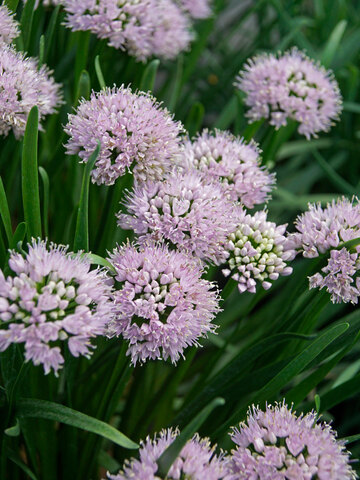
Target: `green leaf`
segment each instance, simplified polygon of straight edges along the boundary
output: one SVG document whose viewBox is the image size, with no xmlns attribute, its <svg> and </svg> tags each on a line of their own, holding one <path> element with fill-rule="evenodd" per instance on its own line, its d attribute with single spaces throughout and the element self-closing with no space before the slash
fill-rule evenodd
<svg viewBox="0 0 360 480">
<path fill-rule="evenodd" d="M 44 35 L 42 35 L 40 36 L 39 45 L 39 56 L 38 54 L 39 62 L 39 67 L 41 67 L 42 66 L 44 62 L 45 46 L 45 39 Z"/>
<path fill-rule="evenodd" d="M 1 177 L 0 178 L 0 213 L 3 223 L 6 235 L 8 241 L 8 245 L 10 245 L 12 241 L 13 236 L 11 222 L 11 218 L 9 208 L 5 191 Z"/>
<path fill-rule="evenodd" d="M 176 70 L 172 85 L 171 86 L 171 92 L 169 102 L 169 107 L 170 111 L 174 111 L 181 91 L 182 83 L 183 68 L 184 60 L 183 55 L 179 55 L 177 61 Z"/>
<path fill-rule="evenodd" d="M 92 264 L 99 265 L 105 267 L 113 273 L 116 273 L 116 271 L 113 265 L 106 259 L 98 255 L 89 253 L 85 256 L 89 258 Z"/>
<path fill-rule="evenodd" d="M 57 5 L 54 9 L 52 13 L 50 18 L 49 25 L 45 34 L 45 42 L 46 48 L 45 46 L 44 61 L 46 62 L 49 56 L 52 47 L 56 26 L 57 21 L 61 5 Z"/>
<path fill-rule="evenodd" d="M 25 472 L 28 477 L 32 480 L 39 480 L 36 476 L 17 454 L 8 448 L 6 453 L 8 458 L 14 463 L 22 470 Z"/>
<path fill-rule="evenodd" d="M 19 2 L 19 0 L 5 0 L 5 4 L 12 12 L 16 12 L 17 7 Z"/>
<path fill-rule="evenodd" d="M 74 85 L 78 86 L 80 82 L 80 77 L 84 69 L 86 69 L 88 54 L 90 39 L 90 31 L 80 31 L 73 34 L 75 41 L 76 47 L 75 70 L 75 80 Z"/>
<path fill-rule="evenodd" d="M 351 398 L 355 395 L 360 391 L 360 374 L 358 374 L 351 379 L 345 382 L 338 386 L 339 387 L 334 388 L 322 395 L 322 399 L 321 412 L 326 411 L 344 401 Z"/>
<path fill-rule="evenodd" d="M 37 106 L 34 106 L 30 111 L 27 122 L 24 136 L 22 158 L 22 191 L 24 215 L 27 226 L 27 233 L 29 241 L 33 237 L 41 237 L 41 219 L 39 194 L 38 173 L 38 125 L 39 115 Z M 29 4 L 25 3 L 25 8 Z"/>
<path fill-rule="evenodd" d="M 42 179 L 43 187 L 43 224 L 45 237 L 48 237 L 48 222 L 49 200 L 49 178 L 45 169 L 44 168 L 40 166 L 39 168 L 39 172 Z"/>
<path fill-rule="evenodd" d="M 140 90 L 147 92 L 148 91 L 153 91 L 154 86 L 157 72 L 158 68 L 160 64 L 160 60 L 156 59 L 154 59 L 149 63 L 145 69 L 140 82 Z"/>
<path fill-rule="evenodd" d="M 360 440 L 360 434 L 355 434 L 357 435 L 354 435 L 342 438 L 341 441 L 345 442 L 345 444 L 348 444 L 353 443 L 359 440 Z"/>
<path fill-rule="evenodd" d="M 259 390 L 253 398 L 246 405 L 242 405 L 229 419 L 221 429 L 222 431 L 237 423 L 245 414 L 249 404 L 260 404 L 266 401 L 270 401 L 274 396 L 278 395 L 281 389 L 293 378 L 303 371 L 306 366 L 315 358 L 331 343 L 348 329 L 349 325 L 346 323 L 333 326 L 320 335 L 305 348 L 291 361 L 271 380 Z"/>
<path fill-rule="evenodd" d="M 79 205 L 78 210 L 75 234 L 74 241 L 74 251 L 83 250 L 88 251 L 89 247 L 88 220 L 89 187 L 90 179 L 91 172 L 94 166 L 100 151 L 100 141 L 97 146 L 87 162 L 84 171 Z"/>
<path fill-rule="evenodd" d="M 214 127 L 218 129 L 227 129 L 233 122 L 237 114 L 238 110 L 238 102 L 237 98 L 234 94 L 230 99 L 221 112 L 216 121 Z"/>
<path fill-rule="evenodd" d="M 20 425 L 18 419 L 16 419 L 16 424 L 13 426 L 6 429 L 5 429 L 4 433 L 9 436 L 12 437 L 16 437 L 20 435 Z"/>
<path fill-rule="evenodd" d="M 103 437 L 126 449 L 137 449 L 138 445 L 113 427 L 99 420 L 60 404 L 44 400 L 29 398 L 20 398 L 17 403 L 17 416 L 24 418 L 40 418 L 55 421 L 91 432 Z"/>
<path fill-rule="evenodd" d="M 190 423 L 183 429 L 181 433 L 163 453 L 157 461 L 158 467 L 157 475 L 162 478 L 166 478 L 167 474 L 176 458 L 179 454 L 186 443 L 197 432 L 213 410 L 217 407 L 225 404 L 224 399 L 219 397 L 212 400 Z"/>
<path fill-rule="evenodd" d="M 319 395 L 317 394 L 316 393 L 314 399 L 316 412 L 320 413 L 321 400 Z"/>
<path fill-rule="evenodd" d="M 192 106 L 188 115 L 185 121 L 185 127 L 188 132 L 190 137 L 193 137 L 200 129 L 203 121 L 205 110 L 204 105 L 200 102 L 195 102 Z"/>
<path fill-rule="evenodd" d="M 101 68 L 99 56 L 98 54 L 95 58 L 95 70 L 98 81 L 101 89 L 105 89 L 106 88 L 106 84 Z"/>
<path fill-rule="evenodd" d="M 19 223 L 14 233 L 12 241 L 10 245 L 10 249 L 14 249 L 17 248 L 18 244 L 23 242 L 25 238 L 27 227 L 25 222 L 20 222 L 22 223 Z"/>
<path fill-rule="evenodd" d="M 355 194 L 355 187 L 354 187 L 340 176 L 334 169 L 322 156 L 315 148 L 312 153 L 316 160 L 319 165 L 327 177 L 335 187 L 342 191 L 351 195 Z"/>
<path fill-rule="evenodd" d="M 83 70 L 80 75 L 77 88 L 76 99 L 75 104 L 76 106 L 79 101 L 79 100 L 83 98 L 87 100 L 89 98 L 90 94 L 91 86 L 89 73 L 85 70 Z"/>
<path fill-rule="evenodd" d="M 332 32 L 324 48 L 323 52 L 321 56 L 321 62 L 326 68 L 330 67 L 334 57 L 338 48 L 347 26 L 347 21 L 341 20 L 336 26 Z"/>
<path fill-rule="evenodd" d="M 121 466 L 122 465 L 118 462 L 105 451 L 102 449 L 99 453 L 98 460 L 99 464 L 111 473 L 114 473 L 120 470 Z"/>
<path fill-rule="evenodd" d="M 24 50 L 27 51 L 29 47 L 30 38 L 32 26 L 34 12 L 35 0 L 27 0 L 24 6 L 23 11 L 21 17 L 20 23 L 22 35 L 24 46 Z"/>
<path fill-rule="evenodd" d="M 351 102 L 343 102 L 343 109 L 348 112 L 360 114 L 360 105 L 359 103 Z"/>
</svg>

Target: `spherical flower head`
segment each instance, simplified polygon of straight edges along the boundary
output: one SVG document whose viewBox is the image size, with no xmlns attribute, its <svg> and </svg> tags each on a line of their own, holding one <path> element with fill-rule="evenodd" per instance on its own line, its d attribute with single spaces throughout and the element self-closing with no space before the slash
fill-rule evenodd
<svg viewBox="0 0 360 480">
<path fill-rule="evenodd" d="M 319 204 L 308 204 L 308 211 L 298 216 L 295 223 L 297 232 L 288 235 L 286 243 L 286 248 L 295 249 L 300 252 L 307 258 L 315 258 L 333 248 L 338 248 L 343 243 L 355 238 L 360 237 L 360 205 L 359 200 L 355 197 L 351 200 L 344 197 L 333 201 L 324 208 Z M 357 250 L 360 254 L 360 249 L 358 246 Z"/>
<path fill-rule="evenodd" d="M 345 247 L 340 250 L 330 250 L 330 257 L 326 266 L 320 270 L 323 273 L 317 273 L 309 278 L 310 288 L 326 288 L 327 292 L 331 294 L 331 301 L 334 303 L 346 303 L 350 302 L 354 304 L 358 303 L 358 298 L 360 295 L 360 277 L 353 278 L 360 269 L 360 257 L 357 252 L 351 253 Z"/>
<path fill-rule="evenodd" d="M 156 0 L 154 7 L 150 10 L 153 27 L 151 37 L 151 45 L 152 55 L 170 60 L 176 58 L 180 53 L 189 49 L 190 44 L 194 37 L 189 18 L 173 0 Z"/>
<path fill-rule="evenodd" d="M 7 7 L 6 5 L 0 5 L 0 43 L 10 44 L 14 39 L 18 37 L 19 33 L 18 23 L 15 19 L 14 16 Z"/>
<path fill-rule="evenodd" d="M 34 365 L 42 364 L 46 375 L 53 369 L 56 375 L 64 361 L 61 348 L 65 341 L 71 354 L 76 357 L 80 355 L 88 357 L 91 353 L 91 338 L 104 334 L 105 325 L 111 318 L 112 312 L 111 289 L 111 281 L 103 270 L 90 270 L 91 264 L 86 255 L 69 253 L 66 247 L 52 244 L 48 247 L 45 241 L 35 240 L 28 246 L 28 253 L 24 256 L 14 251 L 10 252 L 9 265 L 12 274 L 6 278 L 0 269 L 0 351 L 4 351 L 13 343 L 24 344 L 26 361 L 32 361 Z"/>
<path fill-rule="evenodd" d="M 260 283 L 264 289 L 269 289 L 272 285 L 271 281 L 277 280 L 279 276 L 286 276 L 292 274 L 292 267 L 288 266 L 287 262 L 295 257 L 295 250 L 284 251 L 286 224 L 277 226 L 276 224 L 267 220 L 267 211 L 261 211 L 257 212 L 253 215 L 247 214 L 242 208 L 239 212 L 238 224 L 237 227 L 229 237 L 228 243 L 226 247 L 229 253 L 226 267 L 222 271 L 225 276 L 229 276 L 238 283 L 238 288 L 240 293 L 247 291 L 255 294 L 257 283 Z"/>
<path fill-rule="evenodd" d="M 67 13 L 66 24 L 72 31 L 90 31 L 100 38 L 108 40 L 110 45 L 118 49 L 127 50 L 129 54 L 134 56 L 139 60 L 144 60 L 152 55 L 152 49 L 151 36 L 153 29 L 153 23 L 151 15 L 155 3 L 154 0 L 125 0 L 118 2 L 111 0 L 85 0 L 80 2 L 77 0 L 62 0 Z"/>
<path fill-rule="evenodd" d="M 193 438 L 187 442 L 172 465 L 166 477 L 166 480 L 220 480 L 225 478 L 225 472 L 224 463 L 222 455 L 218 456 L 214 453 L 216 446 L 212 447 L 208 438 L 200 438 L 196 433 Z M 156 473 L 158 468 L 157 461 L 161 455 L 173 442 L 180 432 L 177 430 L 167 429 L 160 432 L 153 440 L 149 436 L 145 441 L 140 443 L 140 460 L 134 459 L 126 461 L 121 471 L 116 475 L 112 475 L 108 474 L 108 479 L 113 480 L 128 480 L 132 479 L 141 480 L 163 480 Z"/>
<path fill-rule="evenodd" d="M 111 0 L 87 0 L 80 2 L 76 0 L 63 0 L 67 14 L 66 25 L 74 31 L 81 30 L 89 30 L 100 38 L 108 40 L 110 45 L 116 48 L 126 50 L 130 55 L 135 56 L 138 60 L 143 61 L 154 55 L 167 59 L 175 58 L 182 51 L 187 50 L 193 37 L 189 19 L 176 3 L 171 0 L 125 0 L 118 2 Z"/>
<path fill-rule="evenodd" d="M 190 16 L 195 19 L 202 19 L 210 17 L 212 13 L 211 8 L 211 0 L 177 0 L 182 9 Z"/>
<path fill-rule="evenodd" d="M 70 114 L 65 130 L 70 137 L 66 145 L 67 153 L 71 155 L 78 155 L 86 163 L 100 141 L 101 146 L 99 155 L 92 173 L 92 180 L 98 184 L 112 185 L 121 176 L 131 169 L 138 180 L 155 179 L 161 179 L 181 150 L 179 134 L 183 131 L 181 123 L 174 121 L 172 115 L 155 100 L 150 94 L 142 92 L 133 93 L 130 88 L 121 87 L 92 92 L 90 100 L 82 100 L 75 114 Z"/>
<path fill-rule="evenodd" d="M 349 454 L 345 449 L 343 443 L 336 439 L 336 433 L 328 424 L 317 421 L 316 412 L 298 416 L 284 402 L 273 406 L 267 404 L 265 412 L 255 407 L 248 412 L 248 416 L 245 422 L 240 423 L 239 428 L 234 428 L 231 437 L 236 446 L 228 465 L 229 471 L 228 480 L 291 480 L 313 480 L 317 479 L 330 480 L 352 480 L 358 478 L 349 464 Z"/>
<path fill-rule="evenodd" d="M 114 319 L 108 324 L 108 336 L 120 335 L 130 343 L 127 354 L 131 356 L 132 363 L 136 365 L 137 361 L 144 362 L 150 359 L 170 359 L 174 364 L 183 354 L 183 350 L 191 345 L 198 345 L 198 339 L 215 330 L 212 321 L 219 310 L 217 291 L 213 288 L 213 284 L 201 278 L 203 271 L 199 261 L 181 252 L 169 250 L 165 245 L 149 245 L 138 249 L 133 245 L 127 244 L 114 250 L 110 260 L 116 272 L 115 278 L 119 286 L 115 294 Z"/>
<path fill-rule="evenodd" d="M 331 71 L 327 71 L 319 64 L 309 58 L 302 52 L 295 48 L 281 55 L 261 55 L 250 59 L 244 69 L 236 79 L 235 85 L 246 94 L 245 102 L 250 108 L 247 115 L 252 122 L 264 118 L 269 118 L 270 124 L 278 128 L 285 126 L 290 119 L 299 123 L 298 132 L 308 138 L 312 136 L 316 137 L 319 131 L 328 131 L 340 114 L 342 107 L 341 95 L 336 81 Z"/>
<path fill-rule="evenodd" d="M 0 108 L 1 112 L 0 121 L 0 135 L 7 135 L 12 128 L 16 138 L 20 138 L 24 133 L 28 114 L 33 106 L 37 106 L 39 110 L 39 120 L 41 121 L 45 116 L 54 112 L 57 106 L 61 104 L 60 86 L 55 82 L 51 76 L 51 71 L 44 65 L 38 68 L 37 60 L 30 58 L 26 58 L 22 53 L 18 52 L 12 47 L 5 44 L 0 44 Z"/>
<path fill-rule="evenodd" d="M 125 229 L 131 229 L 140 236 L 139 243 L 150 240 L 165 240 L 180 249 L 185 250 L 206 261 L 220 264 L 224 262 L 227 256 L 224 246 L 228 236 L 236 224 L 236 219 L 233 215 L 233 204 L 223 194 L 221 187 L 218 183 L 210 183 L 196 170 L 190 170 L 185 173 L 175 169 L 163 182 L 149 182 L 136 185 L 133 190 L 126 197 L 124 202 L 129 214 L 118 213 L 118 225 Z"/>
<path fill-rule="evenodd" d="M 261 167 L 260 151 L 257 144 L 253 141 L 248 144 L 241 138 L 235 137 L 229 132 L 217 130 L 212 134 L 205 130 L 191 142 L 186 141 L 184 150 L 185 163 L 203 172 L 211 179 L 216 179 L 220 181 L 227 195 L 234 201 L 240 201 L 246 208 L 252 208 L 257 204 L 261 204 L 267 201 L 275 181 L 275 175 L 269 173 L 265 167 Z"/>
</svg>

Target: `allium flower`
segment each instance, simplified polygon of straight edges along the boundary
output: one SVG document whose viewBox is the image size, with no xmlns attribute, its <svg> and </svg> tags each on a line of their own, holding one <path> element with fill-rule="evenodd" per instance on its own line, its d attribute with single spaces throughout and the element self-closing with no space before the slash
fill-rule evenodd
<svg viewBox="0 0 360 480">
<path fill-rule="evenodd" d="M 6 6 L 7 5 L 0 5 L 0 43 L 4 43 L 9 44 L 19 35 L 18 23 L 15 19 L 14 16 Z"/>
<path fill-rule="evenodd" d="M 215 447 L 212 447 L 208 438 L 200 438 L 196 433 L 193 438 L 187 442 L 172 465 L 166 478 L 168 480 L 179 480 L 183 479 L 196 480 L 220 480 L 225 478 L 225 472 L 224 463 L 222 455 L 218 456 L 214 453 Z M 140 444 L 140 460 L 134 459 L 126 461 L 121 471 L 116 475 L 110 475 L 108 472 L 108 479 L 113 480 L 128 480 L 132 479 L 141 480 L 162 480 L 156 473 L 158 468 L 157 461 L 161 455 L 173 442 L 180 432 L 177 430 L 167 429 L 160 432 L 153 440 L 149 437 Z"/>
<path fill-rule="evenodd" d="M 316 137 L 319 131 L 328 131 L 341 112 L 341 97 L 337 82 L 331 73 L 296 49 L 293 49 L 280 56 L 268 55 L 261 55 L 249 60 L 245 68 L 236 79 L 235 86 L 245 92 L 246 96 L 245 102 L 250 108 L 247 115 L 252 122 L 264 118 L 269 118 L 270 124 L 278 128 L 287 124 L 289 118 L 299 123 L 298 132 L 305 135 L 308 139 L 312 136 Z"/>
<path fill-rule="evenodd" d="M 227 195 L 234 201 L 240 200 L 248 208 L 252 208 L 257 204 L 265 203 L 269 198 L 269 194 L 275 181 L 275 175 L 268 172 L 266 168 L 260 166 L 260 151 L 256 142 L 245 143 L 243 139 L 235 137 L 229 132 L 217 130 L 212 135 L 205 129 L 202 134 L 192 141 L 186 141 L 185 146 L 185 163 L 189 164 L 203 172 L 211 178 L 220 180 Z"/>
<path fill-rule="evenodd" d="M 317 479 L 326 480 L 350 480 L 358 478 L 349 464 L 349 453 L 345 450 L 343 442 L 336 440 L 336 433 L 328 424 L 317 422 L 315 411 L 304 415 L 297 416 L 284 402 L 275 406 L 267 405 L 265 412 L 255 407 L 249 411 L 247 421 L 239 424 L 239 429 L 234 428 L 231 435 L 232 439 L 237 446 L 232 452 L 227 480 L 313 480 Z"/>
<path fill-rule="evenodd" d="M 236 226 L 236 219 L 233 214 L 233 204 L 224 197 L 221 187 L 216 183 L 205 183 L 202 175 L 195 170 L 182 173 L 175 170 L 162 182 L 149 182 L 136 185 L 131 193 L 127 195 L 124 203 L 130 214 L 118 213 L 118 225 L 125 229 L 131 229 L 140 236 L 139 240 L 140 244 L 149 239 L 158 240 L 164 239 L 179 248 L 194 254 L 201 259 L 219 264 L 223 263 L 227 257 L 224 246 L 228 236 Z"/>
<path fill-rule="evenodd" d="M 170 358 L 174 364 L 183 354 L 183 350 L 191 345 L 198 345 L 198 339 L 215 330 L 215 326 L 211 322 L 219 310 L 217 293 L 213 288 L 213 284 L 201 278 L 203 271 L 199 261 L 180 252 L 169 250 L 165 245 L 150 245 L 137 249 L 132 245 L 128 244 L 114 250 L 110 260 L 116 271 L 115 278 L 121 287 L 114 293 L 115 302 L 114 317 L 108 327 L 108 336 L 120 335 L 129 342 L 128 352 L 134 365 L 139 361 L 144 363 L 147 359 Z"/>
<path fill-rule="evenodd" d="M 360 267 L 360 245 L 354 246 L 350 252 L 346 247 L 341 248 L 344 243 L 360 237 L 360 204 L 357 198 L 350 200 L 343 197 L 328 203 L 325 209 L 319 204 L 309 204 L 308 210 L 297 218 L 295 224 L 297 232 L 288 235 L 285 245 L 285 249 L 295 249 L 307 258 L 314 258 L 326 253 L 330 255 L 327 266 L 320 271 L 327 275 L 318 272 L 310 278 L 310 288 L 326 288 L 331 295 L 332 303 L 345 302 L 357 303 L 360 292 L 360 278 L 355 278 Z"/>
<path fill-rule="evenodd" d="M 188 18 L 180 8 L 171 0 L 124 0 L 120 2 L 113 0 L 87 0 L 80 2 L 76 0 L 63 0 L 67 14 L 66 25 L 74 31 L 81 30 L 89 30 L 100 38 L 107 39 L 112 47 L 126 50 L 138 59 L 143 61 L 154 55 L 166 58 L 174 58 L 182 51 L 187 49 L 192 38 L 191 25 Z"/>
<path fill-rule="evenodd" d="M 210 5 L 211 1 L 209 0 L 178 0 L 178 3 L 184 11 L 186 11 L 192 18 L 196 19 L 200 19 L 207 18 L 211 16 L 211 9 Z"/>
<path fill-rule="evenodd" d="M 65 342 L 73 356 L 83 355 L 87 357 L 91 354 L 91 338 L 104 333 L 105 325 L 112 317 L 112 304 L 110 300 L 111 288 L 110 281 L 103 270 L 90 270 L 90 262 L 85 255 L 68 253 L 66 247 L 51 244 L 48 248 L 45 242 L 33 240 L 28 246 L 28 252 L 25 257 L 12 251 L 10 255 L 9 264 L 11 275 L 6 278 L 0 269 L 0 351 L 4 351 L 13 343 L 23 343 L 25 347 L 25 359 L 37 365 L 42 364 L 46 375 L 52 368 L 56 374 L 64 361 L 60 346 Z"/>
<path fill-rule="evenodd" d="M 345 247 L 340 250 L 331 250 L 329 260 L 327 266 L 321 269 L 325 276 L 320 273 L 317 273 L 309 278 L 310 288 L 325 288 L 331 295 L 331 302 L 336 303 L 346 302 L 357 303 L 360 295 L 360 277 L 353 278 L 357 271 L 360 270 L 360 258 L 358 252 L 350 253 Z M 354 280 L 356 286 L 353 286 Z"/>
<path fill-rule="evenodd" d="M 99 156 L 92 173 L 93 181 L 100 184 L 112 185 L 117 178 L 123 175 L 131 168 L 138 179 L 145 180 L 149 178 L 156 179 L 161 178 L 170 167 L 172 161 L 180 153 L 179 134 L 183 131 L 180 123 L 174 121 L 171 114 L 165 109 L 149 94 L 142 92 L 133 93 L 130 88 L 120 87 L 108 88 L 97 93 L 93 92 L 89 101 L 83 100 L 80 104 L 75 114 L 70 114 L 68 123 L 65 128 L 66 133 L 71 137 L 66 145 L 68 154 L 73 155 L 77 154 L 86 163 L 97 146 L 97 141 L 102 142 Z"/>
<path fill-rule="evenodd" d="M 278 226 L 274 223 L 267 220 L 267 211 L 261 211 L 257 212 L 253 215 L 247 214 L 244 210 L 240 210 L 239 215 L 238 226 L 229 237 L 229 241 L 226 247 L 230 255 L 227 261 L 227 267 L 221 271 L 226 276 L 231 275 L 231 278 L 238 282 L 238 288 L 240 293 L 247 291 L 251 293 L 255 293 L 257 284 L 259 281 L 264 289 L 268 289 L 272 286 L 271 281 L 277 280 L 280 275 L 284 276 L 292 274 L 292 267 L 288 266 L 286 262 L 294 258 L 295 254 L 295 250 L 290 250 L 284 251 L 286 224 Z"/>
<path fill-rule="evenodd" d="M 12 127 L 15 138 L 20 138 L 24 133 L 28 114 L 32 107 L 37 105 L 39 109 L 39 116 L 41 121 L 46 115 L 53 113 L 57 107 L 61 102 L 59 87 L 50 76 L 52 72 L 44 65 L 38 70 L 37 60 L 30 58 L 26 58 L 22 53 L 16 52 L 14 48 L 5 44 L 0 44 L 0 135 L 7 135 Z"/>
</svg>

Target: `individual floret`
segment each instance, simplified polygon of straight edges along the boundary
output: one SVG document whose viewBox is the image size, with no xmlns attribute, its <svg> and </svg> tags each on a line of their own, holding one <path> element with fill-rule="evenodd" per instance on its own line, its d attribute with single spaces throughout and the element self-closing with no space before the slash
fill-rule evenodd
<svg viewBox="0 0 360 480">
<path fill-rule="evenodd" d="M 182 124 L 174 121 L 172 115 L 164 108 L 149 94 L 142 92 L 133 93 L 130 88 L 121 87 L 92 92 L 90 100 L 82 100 L 75 114 L 70 114 L 65 130 L 70 137 L 66 145 L 67 153 L 71 155 L 78 155 L 86 163 L 98 144 L 99 140 L 101 145 L 100 152 L 92 174 L 93 181 L 97 183 L 111 185 L 129 170 L 133 171 L 138 180 L 155 179 L 160 179 L 169 168 L 180 152 L 180 139 L 179 135 L 182 131 Z"/>
<path fill-rule="evenodd" d="M 279 276 L 286 276 L 292 274 L 292 267 L 288 266 L 287 262 L 293 259 L 295 255 L 295 250 L 284 250 L 286 224 L 277 226 L 276 224 L 267 220 L 267 211 L 261 211 L 257 212 L 253 215 L 248 214 L 243 210 L 239 210 L 239 214 L 237 227 L 230 236 L 226 248 L 229 253 L 226 267 L 222 271 L 225 276 L 229 276 L 238 283 L 238 288 L 240 293 L 247 291 L 255 294 L 257 285 L 259 282 L 264 289 L 269 289 L 272 285 L 271 281 L 277 280 Z"/>
<path fill-rule="evenodd" d="M 143 243 L 149 239 L 156 240 L 165 240 L 180 249 L 185 250 L 204 260 L 218 264 L 224 263 L 228 255 L 224 248 L 225 243 L 229 234 L 236 226 L 233 203 L 226 198 L 218 182 L 210 183 L 201 173 L 194 170 L 188 170 L 184 173 L 176 169 L 162 182 L 149 182 L 137 185 L 127 196 L 124 203 L 129 214 L 118 213 L 119 225 L 125 229 L 131 229 L 140 236 L 139 242 Z"/>
<path fill-rule="evenodd" d="M 76 357 L 80 355 L 88 357 L 91 353 L 91 339 L 104 333 L 105 325 L 112 317 L 111 280 L 102 269 L 90 270 L 91 264 L 86 255 L 69 253 L 66 247 L 53 244 L 47 246 L 46 242 L 33 240 L 28 246 L 28 252 L 25 256 L 12 250 L 8 264 L 12 274 L 6 278 L 0 269 L 0 351 L 4 351 L 12 344 L 25 344 L 25 361 L 31 361 L 35 365 L 42 364 L 46 375 L 52 369 L 57 373 L 64 361 L 61 347 L 66 344 L 71 354 Z"/>
<path fill-rule="evenodd" d="M 225 478 L 225 469 L 222 453 L 218 457 L 215 453 L 215 445 L 213 448 L 208 438 L 201 438 L 196 433 L 193 438 L 187 442 L 173 463 L 166 477 L 166 480 L 180 480 L 184 479 L 195 480 L 220 480 Z M 141 480 L 161 480 L 161 477 L 157 473 L 158 466 L 156 462 L 164 451 L 171 445 L 180 432 L 177 430 L 167 429 L 160 432 L 153 440 L 149 437 L 140 444 L 140 459 L 133 459 L 126 461 L 121 471 L 115 475 L 108 474 L 107 478 L 111 480 L 128 480 L 132 479 Z"/>
<path fill-rule="evenodd" d="M 349 453 L 344 449 L 344 443 L 336 439 L 336 433 L 327 423 L 320 423 L 317 419 L 316 411 L 298 416 L 284 403 L 274 405 L 267 405 L 265 411 L 255 407 L 250 410 L 246 421 L 241 423 L 238 428 L 234 428 L 231 437 L 236 446 L 228 466 L 228 475 L 227 480 L 313 480 L 317 479 L 330 480 L 352 480 L 358 478 L 356 474 L 350 465 Z"/>
<path fill-rule="evenodd" d="M 16 138 L 20 138 L 24 133 L 28 114 L 33 106 L 38 106 L 40 121 L 47 115 L 53 113 L 61 103 L 60 86 L 55 82 L 51 76 L 51 71 L 43 64 L 39 69 L 37 60 L 32 58 L 26 58 L 23 53 L 17 52 L 13 47 L 0 43 L 0 135 L 7 135 L 12 128 Z"/>
<path fill-rule="evenodd" d="M 213 284 L 201 278 L 203 271 L 200 261 L 183 253 L 169 250 L 165 245 L 149 245 L 138 249 L 134 245 L 126 244 L 114 250 L 110 260 L 114 267 L 119 288 L 114 294 L 115 302 L 114 312 L 115 316 L 108 327 L 108 336 L 121 335 L 129 344 L 127 354 L 131 356 L 132 363 L 144 362 L 150 359 L 170 359 L 175 364 L 182 355 L 184 349 L 191 345 L 198 345 L 198 339 L 215 330 L 215 326 L 212 321 L 219 310 L 217 291 L 213 288 Z"/>
<path fill-rule="evenodd" d="M 0 43 L 10 44 L 19 34 L 18 22 L 15 20 L 14 16 L 7 7 L 6 5 L 0 5 Z"/>
<path fill-rule="evenodd" d="M 236 79 L 235 86 L 242 90 L 246 95 L 245 102 L 250 109 L 247 114 L 251 121 L 256 121 L 266 117 L 270 120 L 270 124 L 278 128 L 287 124 L 289 119 L 298 122 L 298 132 L 308 138 L 312 136 L 316 137 L 319 131 L 328 131 L 338 118 L 342 108 L 341 95 L 336 81 L 332 73 L 324 69 L 320 64 L 316 63 L 302 52 L 295 48 L 277 57 L 273 54 L 267 55 L 260 55 L 249 60 L 244 69 Z"/>
<path fill-rule="evenodd" d="M 185 163 L 199 170 L 211 179 L 220 180 L 226 194 L 234 201 L 240 200 L 246 208 L 252 208 L 257 204 L 261 204 L 269 200 L 269 195 L 275 182 L 275 175 L 269 173 L 265 167 L 261 167 L 260 151 L 256 142 L 245 143 L 244 139 L 235 137 L 229 132 L 217 130 L 212 134 L 206 130 L 191 142 L 186 141 L 184 150 Z"/>
</svg>

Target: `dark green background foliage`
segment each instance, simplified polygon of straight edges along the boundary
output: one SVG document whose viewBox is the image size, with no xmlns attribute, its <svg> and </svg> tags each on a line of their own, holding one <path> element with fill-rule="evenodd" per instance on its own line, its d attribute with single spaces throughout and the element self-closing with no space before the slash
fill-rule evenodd
<svg viewBox="0 0 360 480">
<path fill-rule="evenodd" d="M 52 375 L 44 377 L 41 368 L 22 364 L 21 349 L 11 348 L 1 354 L 1 434 L 8 429 L 2 440 L 0 478 L 77 479 L 99 478 L 99 467 L 115 471 L 124 459 L 136 453 L 120 446 L 131 446 L 123 436 L 103 423 L 95 423 L 94 417 L 111 425 L 135 442 L 169 425 L 184 427 L 213 400 L 220 397 L 226 401 L 211 404 L 216 410 L 198 421 L 195 428 L 225 449 L 231 447 L 227 431 L 246 416 L 247 406 L 286 398 L 299 412 L 315 408 L 315 394 L 324 420 L 331 420 L 342 438 L 360 433 L 360 349 L 357 337 L 360 330 L 360 311 L 350 304 L 330 304 L 328 293 L 308 289 L 308 277 L 318 269 L 318 262 L 299 259 L 294 262 L 294 275 L 277 280 L 269 291 L 240 294 L 235 289 L 222 304 L 223 312 L 217 317 L 218 335 L 203 341 L 203 348 L 186 350 L 186 358 L 174 366 L 167 362 L 150 362 L 134 369 L 124 362 L 125 347 L 118 339 L 97 341 L 97 347 L 90 361 L 68 356 L 60 381 Z M 196 25 L 197 35 L 191 50 L 172 62 L 137 63 L 124 52 L 117 51 L 85 32 L 72 33 L 63 26 L 64 14 L 59 8 L 38 8 L 33 14 L 23 11 L 23 34 L 17 44 L 53 68 L 56 80 L 64 85 L 64 103 L 59 112 L 46 120 L 43 131 L 39 133 L 38 162 L 41 167 L 39 180 L 31 170 L 24 184 L 21 174 L 34 151 L 34 134 L 20 143 L 11 135 L 0 140 L 1 208 L 0 263 L 5 266 L 7 248 L 15 246 L 25 238 L 25 217 L 28 235 L 42 229 L 43 235 L 56 242 L 78 247 L 86 247 L 86 227 L 80 222 L 75 236 L 84 167 L 76 158 L 65 155 L 63 124 L 81 96 L 88 97 L 91 89 L 99 90 L 103 81 L 108 86 L 125 84 L 152 91 L 194 135 L 204 127 L 227 129 L 251 139 L 251 128 L 247 124 L 242 94 L 233 88 L 234 78 L 247 59 L 257 53 L 284 51 L 294 45 L 333 70 L 343 95 L 344 109 L 340 122 L 329 132 L 309 141 L 297 135 L 291 125 L 278 131 L 264 124 L 256 132 L 265 160 L 277 174 L 277 187 L 268 206 L 270 220 L 292 224 L 297 214 L 305 210 L 308 202 L 325 202 L 342 195 L 350 197 L 359 193 L 360 181 L 359 143 L 360 139 L 360 3 L 347 0 L 287 0 L 233 1 L 215 0 L 215 16 Z M 116 227 L 114 213 L 118 211 L 123 189 L 132 183 L 129 174 L 114 187 L 89 185 L 89 250 L 101 256 L 130 235 Z M 31 222 L 32 215 L 39 219 L 31 190 L 38 180 L 42 225 Z M 350 445 L 354 458 L 360 456 L 360 444 L 356 441 Z M 217 272 L 210 268 L 208 276 L 225 284 Z M 62 405 L 92 417 L 88 419 L 67 410 Z M 17 14 L 20 19 L 22 7 L 19 3 Z"/>
</svg>

